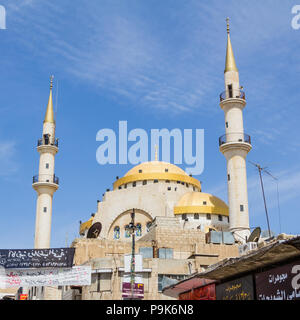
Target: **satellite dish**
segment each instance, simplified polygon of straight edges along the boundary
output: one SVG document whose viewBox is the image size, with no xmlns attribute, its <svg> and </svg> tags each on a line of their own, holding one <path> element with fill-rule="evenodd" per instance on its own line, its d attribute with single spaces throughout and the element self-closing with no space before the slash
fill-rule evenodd
<svg viewBox="0 0 300 320">
<path fill-rule="evenodd" d="M 257 228 L 256 227 L 250 235 L 247 241 L 248 242 L 258 242 L 259 239 L 261 234 L 261 229 L 262 228 L 258 227 Z"/>
<path fill-rule="evenodd" d="M 92 225 L 88 231 L 87 236 L 87 238 L 96 238 L 98 237 L 100 233 L 102 228 L 102 224 L 100 222 L 96 222 L 96 223 Z"/>
</svg>

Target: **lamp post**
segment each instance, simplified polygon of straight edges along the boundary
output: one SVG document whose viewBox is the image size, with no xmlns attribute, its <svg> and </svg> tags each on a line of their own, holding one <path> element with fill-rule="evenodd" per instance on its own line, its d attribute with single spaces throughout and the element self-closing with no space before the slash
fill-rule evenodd
<svg viewBox="0 0 300 320">
<path fill-rule="evenodd" d="M 131 214 L 131 221 L 128 226 L 129 231 L 132 237 L 132 247 L 131 266 L 131 299 L 134 300 L 134 296 L 135 278 L 135 232 L 136 228 L 135 223 L 135 210 L 134 208 Z"/>
</svg>

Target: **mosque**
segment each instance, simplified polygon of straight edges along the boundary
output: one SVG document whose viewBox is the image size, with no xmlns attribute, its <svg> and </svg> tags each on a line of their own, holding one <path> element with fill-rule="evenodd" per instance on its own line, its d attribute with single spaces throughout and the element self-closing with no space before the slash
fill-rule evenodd
<svg viewBox="0 0 300 320">
<path fill-rule="evenodd" d="M 80 223 L 79 237 L 74 240 L 71 246 L 75 248 L 75 265 L 92 265 L 92 286 L 62 288 L 58 291 L 62 299 L 122 299 L 122 283 L 128 274 L 123 256 L 131 254 L 133 233 L 135 237 L 134 252 L 142 257 L 142 263 L 138 272 L 144 287 L 144 299 L 170 299 L 162 294 L 163 285 L 172 281 L 181 280 L 196 272 L 202 271 L 210 265 L 228 257 L 235 257 L 239 255 L 239 245 L 245 243 L 250 234 L 248 204 L 246 166 L 246 157 L 251 148 L 251 138 L 243 132 L 243 110 L 246 105 L 245 95 L 239 82 L 239 74 L 236 64 L 230 39 L 229 22 L 227 22 L 227 50 L 224 76 L 225 80 L 225 90 L 220 96 L 220 106 L 225 115 L 225 133 L 219 140 L 219 149 L 227 161 L 227 174 L 223 174 L 227 178 L 228 192 L 228 205 L 221 199 L 202 190 L 201 182 L 174 164 L 159 161 L 157 151 L 154 161 L 139 164 L 114 181 L 112 190 L 107 190 L 97 205 L 96 212 L 85 222 Z M 33 178 L 33 187 L 37 192 L 35 248 L 50 248 L 50 243 L 53 193 L 58 190 L 59 182 L 54 170 L 55 156 L 58 151 L 58 140 L 55 136 L 56 123 L 54 118 L 52 98 L 52 81 L 51 79 L 50 95 L 43 127 L 43 138 L 39 140 L 37 149 L 40 154 L 39 175 Z"/>
</svg>

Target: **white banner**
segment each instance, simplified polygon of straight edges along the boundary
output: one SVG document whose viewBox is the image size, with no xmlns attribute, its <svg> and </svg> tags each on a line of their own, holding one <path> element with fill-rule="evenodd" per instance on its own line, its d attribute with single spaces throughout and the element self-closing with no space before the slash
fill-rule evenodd
<svg viewBox="0 0 300 320">
<path fill-rule="evenodd" d="M 8 269 L 0 268 L 0 288 L 4 289 L 9 288 L 29 287 L 36 286 L 34 287 L 45 286 L 57 286 L 80 285 L 91 285 L 91 266 L 74 266 L 76 267 L 68 268 L 36 269 Z"/>
</svg>

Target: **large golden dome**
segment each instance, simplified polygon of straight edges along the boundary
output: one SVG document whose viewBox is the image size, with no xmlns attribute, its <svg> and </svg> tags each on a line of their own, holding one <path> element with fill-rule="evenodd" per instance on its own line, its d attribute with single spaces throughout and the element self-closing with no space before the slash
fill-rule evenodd
<svg viewBox="0 0 300 320">
<path fill-rule="evenodd" d="M 189 192 L 184 194 L 178 202 L 174 208 L 174 215 L 180 214 L 197 213 L 205 213 L 218 214 L 222 215 L 229 216 L 229 209 L 226 203 L 217 197 L 207 193 L 199 192 Z"/>
<path fill-rule="evenodd" d="M 177 166 L 173 164 L 165 162 L 159 161 L 151 161 L 142 163 L 134 167 L 130 170 L 121 178 L 117 180 L 114 184 L 114 189 L 115 189 L 125 184 L 136 181 L 149 180 L 160 180 L 179 181 L 185 183 L 190 184 L 196 187 L 201 191 L 201 185 L 200 181 L 190 176 L 183 170 Z"/>
</svg>

